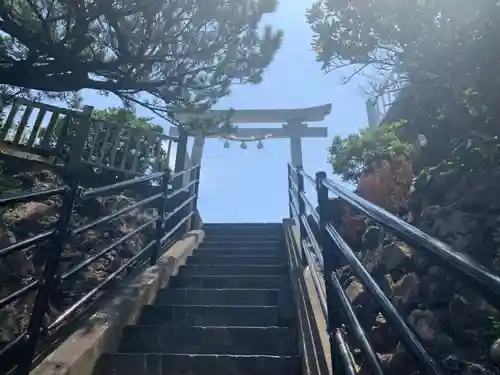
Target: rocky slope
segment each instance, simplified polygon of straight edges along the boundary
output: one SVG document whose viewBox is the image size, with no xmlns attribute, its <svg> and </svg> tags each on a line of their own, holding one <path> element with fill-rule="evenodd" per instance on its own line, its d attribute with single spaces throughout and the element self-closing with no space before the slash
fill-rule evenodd
<svg viewBox="0 0 500 375">
<path fill-rule="evenodd" d="M 500 314 L 471 289 L 437 264 L 423 252 L 406 245 L 390 234 L 383 231 L 378 225 L 363 219 L 357 219 L 363 222 L 353 237 L 351 220 L 342 230 L 351 238 L 350 244 L 371 274 L 390 297 L 395 306 L 434 357 L 439 360 L 447 374 L 460 375 L 489 375 L 500 374 Z M 424 187 L 413 194 L 411 202 L 412 212 L 405 219 L 429 233 L 452 245 L 455 250 L 463 252 L 499 274 L 500 226 L 500 196 L 495 182 L 500 174 L 500 168 L 494 168 L 475 175 L 453 171 L 435 175 Z M 345 289 L 389 374 L 399 375 L 420 374 L 411 364 L 413 360 L 407 355 L 393 330 L 370 295 L 352 273 L 348 265 L 339 270 L 339 275 Z"/>
<path fill-rule="evenodd" d="M 85 268 L 63 283 L 51 301 L 51 316 L 47 318 L 47 322 L 56 317 L 83 294 L 97 285 L 137 252 L 145 244 L 153 229 L 149 228 L 133 236 L 115 249 Z M 51 197 L 38 201 L 32 201 L 1 209 L 0 248 L 25 239 L 54 228 L 62 202 L 62 197 Z M 116 240 L 154 218 L 155 210 L 151 208 L 143 210 L 135 210 L 110 223 L 104 224 L 72 238 L 63 250 L 60 268 L 61 273 L 69 270 L 78 263 L 101 250 Z M 45 252 L 51 251 L 50 243 L 35 246 L 23 251 L 17 251 L 10 255 L 0 259 L 0 299 L 28 284 L 42 273 Z M 4 170 L 0 176 L 0 194 L 6 194 L 55 188 L 63 184 L 61 178 L 51 171 L 45 170 L 17 174 Z M 76 205 L 72 219 L 72 225 L 76 228 L 134 203 L 135 199 L 120 193 L 87 200 Z M 34 291 L 0 310 L 0 347 L 14 339 L 26 326 L 33 305 Z"/>
</svg>

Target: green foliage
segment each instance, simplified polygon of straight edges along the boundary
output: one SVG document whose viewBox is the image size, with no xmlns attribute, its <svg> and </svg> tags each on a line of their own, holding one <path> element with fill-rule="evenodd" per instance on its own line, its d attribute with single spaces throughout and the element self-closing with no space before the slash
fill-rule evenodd
<svg viewBox="0 0 500 375">
<path fill-rule="evenodd" d="M 403 63 L 406 72 L 413 73 L 419 71 L 429 79 L 441 79 L 430 69 L 438 60 L 447 57 L 448 69 L 453 67 L 454 58 L 469 59 L 469 56 L 458 56 L 457 52 L 462 52 L 471 46 L 479 47 L 482 43 L 481 38 L 491 33 L 499 16 L 500 5 L 499 1 L 483 0 L 461 3 L 458 8 L 454 2 L 447 0 L 421 0 L 409 2 L 404 0 L 373 0 L 359 1 L 337 0 L 316 0 L 308 11 L 307 18 L 315 34 L 313 45 L 317 53 L 317 57 L 324 65 L 325 70 L 351 64 L 357 64 L 379 68 L 393 67 L 396 61 Z M 451 59 L 449 53 L 454 51 L 454 55 Z"/>
<path fill-rule="evenodd" d="M 499 98 L 500 76 L 497 72 L 500 61 L 500 45 L 497 41 L 500 30 L 500 0 L 485 0 L 462 2 L 458 7 L 455 2 L 447 0 L 421 0 L 408 2 L 404 0 L 373 0 L 359 1 L 337 0 L 316 0 L 306 16 L 314 31 L 313 46 L 325 71 L 347 66 L 351 66 L 358 73 L 364 70 L 376 80 L 383 79 L 397 66 L 401 79 L 409 84 L 404 95 L 399 97 L 395 117 L 408 119 L 408 124 L 401 132 L 402 139 L 414 140 L 418 134 L 425 134 L 428 140 L 425 154 L 421 155 L 419 166 L 435 166 L 446 160 L 455 159 L 458 146 L 463 154 L 468 139 L 477 144 L 475 132 L 493 140 L 500 135 L 500 115 Z M 480 153 L 467 153 L 477 161 Z M 378 96 L 379 90 L 375 89 L 373 94 Z"/>
<path fill-rule="evenodd" d="M 488 324 L 486 328 L 486 332 L 485 333 L 488 339 L 495 340 L 500 336 L 500 316 L 497 314 L 494 315 L 488 317 Z"/>
<path fill-rule="evenodd" d="M 329 161 L 332 165 L 335 173 L 341 174 L 342 178 L 346 180 L 356 182 L 360 176 L 372 162 L 383 160 L 389 160 L 395 156 L 400 155 L 410 156 L 411 150 L 411 145 L 401 140 L 397 135 L 397 131 L 405 122 L 396 122 L 398 123 L 386 124 L 361 130 L 359 134 L 352 134 L 344 138 L 339 136 L 335 136 L 329 149 Z"/>
<path fill-rule="evenodd" d="M 4 86 L 25 91 L 36 90 L 52 96 L 62 96 L 85 89 L 116 95 L 128 105 L 138 103 L 164 116 L 171 117 L 174 110 L 203 111 L 228 94 L 231 83 L 259 83 L 265 70 L 272 61 L 282 41 L 282 32 L 273 30 L 270 26 L 260 27 L 263 14 L 275 12 L 277 0 L 116 0 L 112 1 L 84 0 L 5 0 L 0 7 L 2 15 L 0 49 L 2 60 L 0 68 L 0 81 Z"/>
<path fill-rule="evenodd" d="M 98 122 L 101 121 L 109 122 L 123 125 L 123 127 L 128 127 L 148 130 L 151 131 L 162 134 L 164 133 L 164 129 L 160 125 L 152 124 L 153 117 L 145 117 L 137 116 L 132 110 L 124 108 L 111 107 L 103 110 L 94 110 L 92 113 L 92 119 Z"/>
</svg>

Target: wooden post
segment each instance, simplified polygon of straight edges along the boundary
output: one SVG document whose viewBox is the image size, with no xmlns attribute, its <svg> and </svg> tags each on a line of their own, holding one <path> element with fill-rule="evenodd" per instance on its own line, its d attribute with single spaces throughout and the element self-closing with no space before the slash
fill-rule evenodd
<svg viewBox="0 0 500 375">
<path fill-rule="evenodd" d="M 85 106 L 82 112 L 79 116 L 80 121 L 76 131 L 75 139 L 69 151 L 68 159 L 68 163 L 71 167 L 75 167 L 81 160 L 83 156 L 84 148 L 89 136 L 91 124 L 91 117 L 93 110 L 93 106 Z"/>
<path fill-rule="evenodd" d="M 188 132 L 182 128 L 178 128 L 179 133 L 177 145 L 175 165 L 174 168 L 174 173 L 180 172 L 185 169 L 186 164 L 187 148 Z M 180 177 L 179 176 L 173 183 L 173 188 L 181 188 L 184 178 Z"/>
</svg>

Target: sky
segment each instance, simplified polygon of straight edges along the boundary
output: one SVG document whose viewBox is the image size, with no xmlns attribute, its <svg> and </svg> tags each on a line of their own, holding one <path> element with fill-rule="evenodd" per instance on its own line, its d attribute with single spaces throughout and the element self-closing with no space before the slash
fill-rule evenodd
<svg viewBox="0 0 500 375">
<path fill-rule="evenodd" d="M 367 126 L 367 119 L 365 107 L 366 94 L 362 88 L 365 84 L 362 77 L 346 85 L 341 84 L 346 72 L 333 72 L 326 75 L 321 70 L 321 64 L 315 61 L 315 53 L 311 50 L 312 32 L 306 21 L 305 12 L 313 0 L 302 0 L 282 1 L 276 13 L 266 16 L 264 22 L 284 31 L 284 42 L 275 59 L 265 73 L 261 85 L 238 85 L 232 88 L 232 93 L 217 104 L 216 109 L 275 109 L 302 108 L 332 103 L 332 110 L 323 122 L 311 123 L 310 126 L 328 126 L 328 138 L 303 139 L 303 167 L 312 176 L 318 171 L 326 171 L 330 178 L 340 181 L 327 162 L 327 149 L 335 135 L 347 135 Z M 290 160 L 290 145 L 287 139 L 265 140 L 263 149 L 258 150 L 255 143 L 249 143 L 246 150 L 241 149 L 238 143 L 232 143 L 230 148 L 223 148 L 223 142 L 217 139 L 207 139 L 203 153 L 198 208 L 204 223 L 280 222 L 288 216 L 287 164 Z M 85 93 L 84 103 L 100 109 L 115 105 L 120 103 L 108 97 Z M 305 189 L 312 202 L 317 203 L 313 187 Z M 156 123 L 168 127 L 164 120 L 157 119 Z M 266 124 L 250 124 L 245 126 L 266 127 Z M 148 114 L 138 109 L 138 114 Z"/>
</svg>

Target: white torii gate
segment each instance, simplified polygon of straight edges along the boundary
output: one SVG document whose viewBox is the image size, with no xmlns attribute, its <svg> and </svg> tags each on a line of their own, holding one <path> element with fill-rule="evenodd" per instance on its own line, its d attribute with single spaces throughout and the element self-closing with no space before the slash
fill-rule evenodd
<svg viewBox="0 0 500 375">
<path fill-rule="evenodd" d="M 238 128 L 229 135 L 239 138 L 254 138 L 259 139 L 286 138 L 290 138 L 291 154 L 291 164 L 294 166 L 302 166 L 302 138 L 324 138 L 328 136 L 326 127 L 308 127 L 307 122 L 314 122 L 323 121 L 326 116 L 331 113 L 331 104 L 299 109 L 276 109 L 254 110 L 233 110 L 228 120 L 233 124 L 283 123 L 282 128 Z M 227 136 L 221 132 L 220 134 L 212 134 L 208 135 L 198 134 L 189 134 L 195 137 L 190 159 L 192 165 L 201 163 L 205 138 L 217 138 Z M 210 110 L 203 114 L 178 113 L 175 117 L 180 123 L 200 119 L 219 119 L 224 118 L 229 115 L 229 111 L 225 110 Z M 171 136 L 178 136 L 179 133 L 176 127 L 171 127 L 169 132 Z"/>
</svg>

